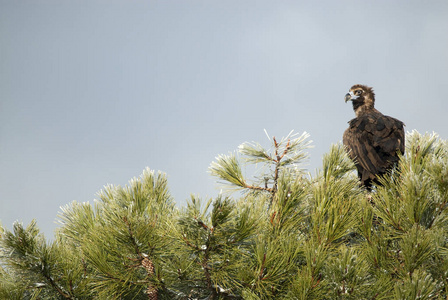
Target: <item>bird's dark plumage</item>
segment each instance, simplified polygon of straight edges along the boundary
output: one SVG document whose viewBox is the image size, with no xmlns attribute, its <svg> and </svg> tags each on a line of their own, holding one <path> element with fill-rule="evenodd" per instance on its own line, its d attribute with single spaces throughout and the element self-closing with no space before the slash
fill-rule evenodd
<svg viewBox="0 0 448 300">
<path fill-rule="evenodd" d="M 377 175 L 383 175 L 397 164 L 399 153 L 404 155 L 405 147 L 405 142 L 404 123 L 394 118 L 384 115 L 374 108 L 375 99 L 375 95 L 372 88 L 362 85 L 354 85 L 345 97 L 345 101 L 352 101 L 353 108 L 357 117 L 349 121 L 349 126 L 344 133 L 343 138 L 343 143 L 349 152 L 349 156 L 355 163 L 361 183 L 370 191 L 372 182 L 377 182 Z"/>
</svg>

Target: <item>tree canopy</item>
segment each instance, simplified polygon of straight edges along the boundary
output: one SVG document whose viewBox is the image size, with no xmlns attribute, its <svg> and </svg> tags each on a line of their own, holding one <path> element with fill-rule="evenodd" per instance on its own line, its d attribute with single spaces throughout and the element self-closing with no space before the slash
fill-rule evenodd
<svg viewBox="0 0 448 300">
<path fill-rule="evenodd" d="M 407 134 L 405 155 L 401 156 L 398 167 L 380 179 L 381 184 L 370 193 L 361 188 L 352 163 L 341 144 L 333 145 L 322 159 L 322 166 L 313 176 L 302 169 L 310 144 L 307 134 L 297 135 L 291 133 L 280 141 L 272 137 L 269 149 L 256 142 L 242 144 L 234 153 L 218 156 L 209 169 L 223 187 L 223 192 L 209 200 L 192 195 L 186 207 L 178 208 L 170 194 L 165 174 L 145 169 L 140 177 L 130 180 L 126 186 L 108 186 L 98 193 L 94 203 L 73 202 L 63 207 L 57 217 L 60 224 L 52 241 L 46 240 L 34 221 L 27 225 L 14 223 L 12 230 L 0 227 L 0 299 L 313 299 L 448 299 L 448 144 L 435 134 L 421 134 L 415 131 Z"/>
</svg>

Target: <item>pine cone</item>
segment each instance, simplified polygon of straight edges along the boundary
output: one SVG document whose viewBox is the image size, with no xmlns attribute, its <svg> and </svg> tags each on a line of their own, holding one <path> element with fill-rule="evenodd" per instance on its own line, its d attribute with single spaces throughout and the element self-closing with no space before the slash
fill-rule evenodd
<svg viewBox="0 0 448 300">
<path fill-rule="evenodd" d="M 153 300 L 158 300 L 158 295 L 157 290 L 153 287 L 151 286 L 147 288 L 146 292 L 148 295 L 148 299 Z"/>
<path fill-rule="evenodd" d="M 155 274 L 155 270 L 153 262 L 147 257 L 149 256 L 146 256 L 142 259 L 141 264 L 146 270 L 148 274 L 148 276 L 152 276 Z M 157 289 L 150 284 L 146 291 L 146 292 L 148 295 L 148 299 L 153 300 L 157 300 L 158 298 L 158 294 Z"/>
<path fill-rule="evenodd" d="M 144 257 L 141 262 L 141 264 L 146 270 L 149 276 L 150 274 L 150 276 L 154 275 L 155 272 L 153 271 L 155 270 L 153 262 L 147 257 Z"/>
</svg>

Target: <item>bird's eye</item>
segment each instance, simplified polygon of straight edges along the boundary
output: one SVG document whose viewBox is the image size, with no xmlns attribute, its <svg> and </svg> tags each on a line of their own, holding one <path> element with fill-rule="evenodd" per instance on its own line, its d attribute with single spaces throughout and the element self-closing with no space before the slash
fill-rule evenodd
<svg viewBox="0 0 448 300">
<path fill-rule="evenodd" d="M 355 90 L 355 94 L 359 95 L 363 92 L 361 90 L 357 90 L 356 92 Z"/>
</svg>

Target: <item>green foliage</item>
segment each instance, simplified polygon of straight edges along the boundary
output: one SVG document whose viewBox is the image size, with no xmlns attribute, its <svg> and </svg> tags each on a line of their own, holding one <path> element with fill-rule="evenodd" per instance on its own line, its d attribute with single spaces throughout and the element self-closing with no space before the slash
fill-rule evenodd
<svg viewBox="0 0 448 300">
<path fill-rule="evenodd" d="M 236 153 L 221 155 L 210 166 L 210 173 L 228 188 L 221 194 L 205 201 L 193 195 L 185 208 L 177 209 L 170 195 L 165 175 L 146 169 L 140 177 L 132 179 L 126 187 L 108 186 L 98 193 L 98 199 L 93 204 L 73 202 L 63 207 L 58 217 L 61 226 L 52 241 L 47 241 L 39 231 L 34 220 L 26 227 L 19 223 L 14 223 L 12 231 L 0 226 L 0 299 L 319 299 L 448 299 L 448 145 L 435 134 L 420 134 L 414 131 L 407 135 L 406 154 L 400 158 L 399 167 L 380 179 L 381 184 L 370 193 L 360 187 L 351 161 L 341 145 L 333 145 L 323 159 L 322 166 L 313 177 L 302 170 L 301 165 L 307 157 L 305 150 L 310 147 L 307 134 L 297 135 L 291 134 L 279 141 L 271 137 L 269 150 L 256 142 L 242 144 Z M 243 192 L 236 199 L 230 196 L 235 189 Z M 248 177 L 242 170 L 255 170 L 255 176 Z"/>
<path fill-rule="evenodd" d="M 243 178 L 241 167 L 234 153 L 229 155 L 221 155 L 216 158 L 218 162 L 213 162 L 210 168 L 211 174 L 222 179 L 225 183 L 236 188 L 243 188 L 247 187 L 246 183 Z"/>
<path fill-rule="evenodd" d="M 6 265 L 7 269 L 2 271 L 2 277 L 4 277 L 6 286 L 1 290 L 2 294 L 9 290 L 14 293 L 10 297 L 24 298 L 49 297 L 55 299 L 73 298 L 77 295 L 76 297 L 81 298 L 87 295 L 87 290 L 86 282 L 83 277 L 80 262 L 81 258 L 73 252 L 59 239 L 53 242 L 46 242 L 44 238 L 40 233 L 34 220 L 25 229 L 21 223 L 15 223 L 13 227 L 13 232 L 5 230 L 1 240 L 1 252 L 3 261 Z M 16 284 L 11 286 L 8 282 L 13 275 L 16 277 Z M 17 281 L 17 278 L 22 278 L 22 282 Z"/>
<path fill-rule="evenodd" d="M 231 198 L 220 196 L 215 199 L 210 199 L 203 208 L 198 198 L 193 196 L 186 209 L 182 210 L 173 229 L 175 253 L 183 261 L 188 263 L 178 268 L 180 277 L 175 287 L 177 294 L 184 297 L 203 298 L 212 297 L 210 298 L 228 297 L 237 292 L 236 287 L 241 287 L 240 272 L 244 271 L 245 262 L 249 257 L 251 246 L 251 240 L 255 231 L 256 218 L 252 216 L 248 208 L 240 204 L 236 204 Z"/>
</svg>

